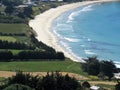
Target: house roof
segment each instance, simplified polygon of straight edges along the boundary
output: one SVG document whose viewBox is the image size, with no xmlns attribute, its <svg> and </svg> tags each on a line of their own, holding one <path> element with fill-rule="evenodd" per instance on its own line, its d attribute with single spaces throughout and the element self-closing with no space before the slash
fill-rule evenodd
<svg viewBox="0 0 120 90">
<path fill-rule="evenodd" d="M 93 90 L 97 90 L 101 88 L 98 86 L 91 86 L 90 89 Z"/>
</svg>

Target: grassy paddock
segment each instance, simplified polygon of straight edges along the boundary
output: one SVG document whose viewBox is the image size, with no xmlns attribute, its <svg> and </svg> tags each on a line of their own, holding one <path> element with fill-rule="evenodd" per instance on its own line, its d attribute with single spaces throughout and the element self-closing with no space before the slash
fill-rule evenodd
<svg viewBox="0 0 120 90">
<path fill-rule="evenodd" d="M 14 39 L 15 37 L 18 42 L 23 42 L 21 43 L 27 42 L 28 44 L 31 43 L 30 40 L 30 38 L 26 36 L 14 36 L 13 35 Z"/>
<path fill-rule="evenodd" d="M 17 40 L 13 37 L 9 36 L 0 36 L 0 40 L 12 42 L 15 42 Z"/>
<path fill-rule="evenodd" d="M 30 71 L 36 72 L 40 72 L 55 71 L 60 71 L 71 72 L 81 74 L 83 75 L 85 73 L 83 73 L 81 68 L 80 63 L 69 61 L 35 61 L 37 62 L 33 61 L 29 61 L 27 62 L 0 62 L 0 71 L 12 71 L 19 70 L 31 72 Z"/>
<path fill-rule="evenodd" d="M 0 32 L 5 33 L 26 33 L 28 28 L 29 27 L 25 24 L 0 24 Z"/>
</svg>

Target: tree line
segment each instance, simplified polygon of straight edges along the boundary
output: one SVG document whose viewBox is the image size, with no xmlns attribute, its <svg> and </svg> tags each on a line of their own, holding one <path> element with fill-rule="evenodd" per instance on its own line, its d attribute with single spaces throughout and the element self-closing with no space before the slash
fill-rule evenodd
<svg viewBox="0 0 120 90">
<path fill-rule="evenodd" d="M 106 75 L 110 81 L 111 79 L 111 78 L 115 75 L 113 74 L 118 72 L 118 70 L 115 65 L 112 61 L 102 60 L 102 61 L 97 59 L 97 57 L 90 57 L 84 61 L 86 61 L 86 63 L 82 63 L 83 72 L 84 70 L 86 72 L 90 75 L 95 75 L 102 79 L 105 79 Z"/>
<path fill-rule="evenodd" d="M 26 61 L 27 60 L 28 61 L 32 59 L 36 60 L 40 59 L 44 59 L 44 62 L 46 59 L 46 61 L 50 60 L 48 61 L 53 60 L 63 60 L 61 61 L 65 60 L 64 54 L 60 52 L 57 52 L 53 54 L 53 53 L 42 51 L 33 51 L 35 50 L 29 51 L 20 51 L 19 53 L 15 54 L 14 55 L 11 51 L 5 50 L 7 51 L 2 50 L 4 51 L 0 51 L 0 61 L 18 61 L 16 60 Z"/>
<path fill-rule="evenodd" d="M 21 18 L 17 16 L 9 15 L 0 14 L 0 23 L 26 23 L 26 20 Z"/>
<path fill-rule="evenodd" d="M 21 60 L 28 59 L 47 59 L 45 60 L 50 59 L 48 60 L 55 59 L 64 60 L 65 59 L 64 54 L 60 52 L 56 52 L 52 53 L 48 51 L 23 51 L 19 53 L 15 56 L 15 59 L 23 59 Z"/>
<path fill-rule="evenodd" d="M 4 33 L 0 32 L 0 36 L 26 36 L 26 34 L 24 33 Z"/>
<path fill-rule="evenodd" d="M 23 43 L 17 42 L 12 42 L 0 40 L 0 49 L 12 49 L 25 50 L 30 50 L 28 49 L 32 50 L 36 48 L 32 45 L 27 45 Z"/>
</svg>

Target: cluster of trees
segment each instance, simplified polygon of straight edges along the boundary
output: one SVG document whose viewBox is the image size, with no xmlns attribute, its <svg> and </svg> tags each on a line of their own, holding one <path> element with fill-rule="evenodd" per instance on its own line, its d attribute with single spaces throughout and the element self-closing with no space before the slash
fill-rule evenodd
<svg viewBox="0 0 120 90">
<path fill-rule="evenodd" d="M 49 73 L 49 71 L 46 76 L 40 77 L 37 75 L 38 76 L 33 76 L 28 73 L 29 74 L 25 74 L 21 72 L 17 72 L 15 76 L 13 76 L 10 78 L 8 78 L 8 81 L 3 85 L 1 85 L 0 89 L 3 90 L 81 90 L 81 86 L 80 84 L 75 78 L 71 77 L 70 77 L 67 73 L 64 77 L 61 73 L 57 72 L 52 73 L 54 72 Z M 27 89 L 21 89 L 24 87 L 25 88 Z M 20 89 L 18 88 L 22 88 Z"/>
<path fill-rule="evenodd" d="M 8 61 L 12 59 L 13 57 L 13 55 L 11 51 L 0 51 L 0 61 Z"/>
<path fill-rule="evenodd" d="M 32 50 L 36 48 L 32 45 L 27 45 L 23 43 L 18 42 L 14 42 L 4 41 L 0 40 L 0 49 L 13 49 L 26 50 L 30 50 L 28 49 Z"/>
<path fill-rule="evenodd" d="M 117 83 L 115 86 L 115 90 L 119 90 L 120 88 L 120 82 L 118 80 Z"/>
<path fill-rule="evenodd" d="M 6 6 L 16 6 L 22 4 L 23 0 L 0 0 L 0 2 L 1 2 Z"/>
<path fill-rule="evenodd" d="M 23 4 L 23 0 L 1 0 L 2 4 L 4 4 L 6 7 L 4 11 L 4 14 L 3 12 L 1 13 L 0 14 L 0 23 L 23 23 L 27 22 L 27 18 L 32 18 L 33 11 L 31 6 L 19 8 L 20 7 L 16 7 L 18 6 L 22 4 Z"/>
<path fill-rule="evenodd" d="M 26 34 L 24 33 L 4 33 L 0 32 L 0 36 L 26 36 Z"/>
<path fill-rule="evenodd" d="M 52 53 L 47 51 L 23 51 L 19 53 L 18 53 L 15 58 L 18 59 L 23 59 L 21 60 L 26 59 L 47 59 L 45 60 L 50 59 L 48 60 L 55 59 L 64 60 L 65 58 L 63 53 L 59 52 Z"/>
<path fill-rule="evenodd" d="M 82 66 L 83 70 L 86 72 L 90 75 L 98 75 L 99 78 L 104 79 L 105 79 L 106 75 L 110 81 L 113 76 L 115 72 L 116 73 L 118 69 L 116 67 L 112 61 L 100 61 L 96 58 L 98 57 L 89 57 L 86 61 L 85 59 L 86 63 L 83 63 Z"/>
<path fill-rule="evenodd" d="M 0 23 L 25 23 L 27 21 L 19 17 L 11 15 L 0 15 Z"/>
<path fill-rule="evenodd" d="M 5 50 L 7 51 L 2 50 L 4 51 L 0 51 L 0 61 L 13 61 L 14 59 L 14 61 L 18 60 L 22 60 L 22 61 L 26 60 L 29 61 L 31 59 L 37 59 L 52 60 L 56 60 L 54 59 L 60 60 L 64 60 L 65 59 L 64 54 L 60 52 L 56 52 L 55 54 L 49 52 L 39 51 L 32 51 L 34 50 L 30 51 L 21 51 L 17 54 L 14 54 L 10 51 Z"/>
</svg>

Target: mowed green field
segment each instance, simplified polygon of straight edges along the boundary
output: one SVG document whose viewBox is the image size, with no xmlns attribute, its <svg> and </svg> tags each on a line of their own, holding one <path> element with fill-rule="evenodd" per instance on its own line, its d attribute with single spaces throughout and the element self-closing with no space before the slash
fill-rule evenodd
<svg viewBox="0 0 120 90">
<path fill-rule="evenodd" d="M 28 26 L 25 24 L 0 24 L 0 32 L 5 33 L 26 33 L 28 29 Z"/>
<path fill-rule="evenodd" d="M 30 61 L 26 62 L 28 61 L 24 62 L 0 62 L 0 71 L 13 71 L 20 70 L 30 72 L 30 71 L 33 72 L 40 72 L 55 71 L 62 71 L 75 73 L 82 74 L 83 76 L 83 71 L 82 71 L 80 63 L 75 62 L 71 61 L 67 60 L 69 61 Z"/>
</svg>

